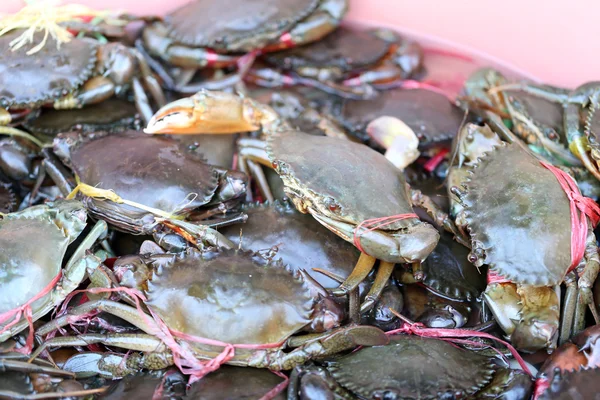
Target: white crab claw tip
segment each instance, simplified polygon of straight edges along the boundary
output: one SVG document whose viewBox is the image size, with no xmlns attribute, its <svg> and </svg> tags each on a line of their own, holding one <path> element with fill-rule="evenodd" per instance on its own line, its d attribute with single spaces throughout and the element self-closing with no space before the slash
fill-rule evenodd
<svg viewBox="0 0 600 400">
<path fill-rule="evenodd" d="M 418 150 L 419 140 L 415 133 L 408 125 L 398 118 L 387 116 L 382 116 L 371 121 L 367 126 L 366 130 L 369 136 L 378 143 L 387 149 L 385 156 L 390 161 L 398 168 L 402 170 L 416 160 L 421 155 Z"/>
</svg>

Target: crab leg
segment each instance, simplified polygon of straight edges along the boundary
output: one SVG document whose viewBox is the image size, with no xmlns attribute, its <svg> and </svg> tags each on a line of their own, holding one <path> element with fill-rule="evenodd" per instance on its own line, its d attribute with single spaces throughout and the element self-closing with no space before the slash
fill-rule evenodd
<svg viewBox="0 0 600 400">
<path fill-rule="evenodd" d="M 76 376 L 71 372 L 59 369 L 53 367 L 37 365 L 38 364 L 23 361 L 4 359 L 0 357 L 0 371 L 15 371 L 27 373 L 37 373 L 48 374 L 54 376 L 72 378 Z"/>
<path fill-rule="evenodd" d="M 471 247 L 469 239 L 463 236 L 462 232 L 457 227 L 447 213 L 443 211 L 427 196 L 423 195 L 421 190 L 411 189 L 411 198 L 414 205 L 424 209 L 437 225 L 443 227 L 445 230 L 454 235 L 456 240 L 467 248 Z"/>
<path fill-rule="evenodd" d="M 345 296 L 349 292 L 357 288 L 360 283 L 365 280 L 373 268 L 377 259 L 365 253 L 361 253 L 355 267 L 351 273 L 341 285 L 337 288 L 332 290 L 332 293 L 337 296 Z"/>
<path fill-rule="evenodd" d="M 240 166 L 243 171 L 254 178 L 259 189 L 264 198 L 270 202 L 274 201 L 274 197 L 271 191 L 266 177 L 263 170 L 259 164 L 272 168 L 271 164 L 268 158 L 266 150 L 266 142 L 258 139 L 242 138 L 238 140 L 240 162 Z"/>
<path fill-rule="evenodd" d="M 575 274 L 572 270 L 565 278 L 564 282 L 566 286 L 566 290 L 562 312 L 560 335 L 558 344 L 561 345 L 568 341 L 572 335 L 573 331 L 573 322 L 575 317 L 577 305 L 576 304 L 580 298 L 577 288 L 577 279 Z"/>
<path fill-rule="evenodd" d="M 360 311 L 365 312 L 372 308 L 380 297 L 394 269 L 395 264 L 390 262 L 380 261 L 378 269 L 374 282 L 369 291 L 361 307 Z"/>
</svg>

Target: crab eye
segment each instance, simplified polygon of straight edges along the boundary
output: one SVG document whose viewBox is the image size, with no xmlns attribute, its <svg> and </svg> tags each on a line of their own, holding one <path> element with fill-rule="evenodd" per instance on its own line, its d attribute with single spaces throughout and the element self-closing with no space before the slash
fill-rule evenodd
<svg viewBox="0 0 600 400">
<path fill-rule="evenodd" d="M 272 164 L 273 169 L 277 170 L 279 166 L 279 163 L 277 161 L 273 161 Z"/>
<path fill-rule="evenodd" d="M 472 263 L 473 263 L 477 262 L 478 258 L 477 255 L 476 255 L 472 253 L 471 252 L 468 256 L 468 261 Z"/>
<path fill-rule="evenodd" d="M 335 213 L 339 212 L 341 208 L 340 206 L 334 199 L 330 198 L 329 198 L 327 202 L 327 206 L 330 211 Z"/>
</svg>

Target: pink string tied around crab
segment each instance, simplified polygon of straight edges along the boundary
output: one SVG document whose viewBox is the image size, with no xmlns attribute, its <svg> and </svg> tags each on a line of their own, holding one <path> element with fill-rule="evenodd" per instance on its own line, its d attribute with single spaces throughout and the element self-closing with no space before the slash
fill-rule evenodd
<svg viewBox="0 0 600 400">
<path fill-rule="evenodd" d="M 422 323 L 410 322 L 405 321 L 402 326 L 398 329 L 386 332 L 387 335 L 393 335 L 398 333 L 402 333 L 420 336 L 421 337 L 436 338 L 454 343 L 463 344 L 471 344 L 482 345 L 479 343 L 472 341 L 460 339 L 461 338 L 466 338 L 479 337 L 493 340 L 507 347 L 511 354 L 521 367 L 529 376 L 533 377 L 531 371 L 519 353 L 511 344 L 488 333 L 465 329 L 430 328 L 425 327 Z M 500 354 L 499 350 L 492 348 Z"/>
<path fill-rule="evenodd" d="M 381 228 L 392 224 L 401 220 L 413 218 L 419 218 L 415 213 L 408 213 L 406 214 L 401 214 L 385 217 L 369 219 L 365 220 L 358 225 L 354 230 L 353 239 L 353 243 L 361 253 L 366 253 L 362 247 L 360 238 L 365 234 L 376 230 Z"/>
<path fill-rule="evenodd" d="M 150 316 L 141 308 L 141 302 L 147 301 L 145 296 L 140 290 L 124 287 L 116 287 L 114 288 L 93 288 L 74 291 L 66 299 L 58 316 L 66 312 L 66 305 L 72 297 L 79 293 L 90 293 L 94 294 L 105 293 L 124 293 L 130 296 L 135 302 L 135 306 L 138 314 L 150 328 L 150 334 L 156 336 L 171 351 L 174 365 L 184 374 L 190 377 L 188 384 L 190 385 L 210 373 L 217 370 L 220 366 L 231 360 L 235 355 L 235 349 L 265 350 L 282 347 L 283 343 L 251 344 L 233 344 L 211 339 L 191 335 L 169 328 L 159 316 L 150 309 Z M 224 348 L 215 358 L 205 361 L 198 359 L 189 345 L 190 342 Z M 274 389 L 281 391 L 287 386 L 287 379 Z M 74 323 L 79 318 L 86 318 L 88 314 L 80 316 L 73 316 L 69 322 Z M 175 338 L 184 340 L 179 341 Z"/>
<path fill-rule="evenodd" d="M 570 203 L 571 223 L 571 263 L 566 272 L 568 273 L 575 269 L 583 258 L 585 253 L 586 241 L 588 229 L 588 217 L 594 228 L 600 221 L 600 208 L 595 201 L 582 195 L 576 183 L 572 177 L 563 171 L 546 162 L 540 161 L 541 165 L 554 174 Z M 497 283 L 506 283 L 511 281 L 491 270 L 488 273 L 488 284 Z"/>
<path fill-rule="evenodd" d="M 33 348 L 34 331 L 33 322 L 33 314 L 31 305 L 38 300 L 49 294 L 54 289 L 56 285 L 62 277 L 62 271 L 58 271 L 60 272 L 37 294 L 21 306 L 12 309 L 0 314 L 0 324 L 7 322 L 11 317 L 13 320 L 5 325 L 0 331 L 0 334 L 7 332 L 11 327 L 15 325 L 20 321 L 22 316 L 25 316 L 29 327 L 29 331 L 25 346 L 15 350 L 16 351 L 23 354 L 30 354 Z"/>
</svg>

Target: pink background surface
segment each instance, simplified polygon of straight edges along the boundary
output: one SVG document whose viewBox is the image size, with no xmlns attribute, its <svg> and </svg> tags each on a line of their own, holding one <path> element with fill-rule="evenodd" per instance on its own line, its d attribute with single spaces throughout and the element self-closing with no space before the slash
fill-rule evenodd
<svg viewBox="0 0 600 400">
<path fill-rule="evenodd" d="M 405 31 L 442 38 L 504 61 L 531 75 L 553 84 L 571 87 L 592 80 L 600 80 L 600 24 L 597 19 L 600 14 L 600 0 L 577 0 L 569 2 L 554 0 L 505 0 L 501 1 L 481 0 L 351 0 L 350 12 L 347 18 L 353 21 L 381 22 Z M 140 14 L 165 13 L 190 0 L 79 0 L 78 3 L 101 9 L 122 9 Z M 0 0 L 0 12 L 14 12 L 22 6 L 22 0 Z"/>
</svg>

